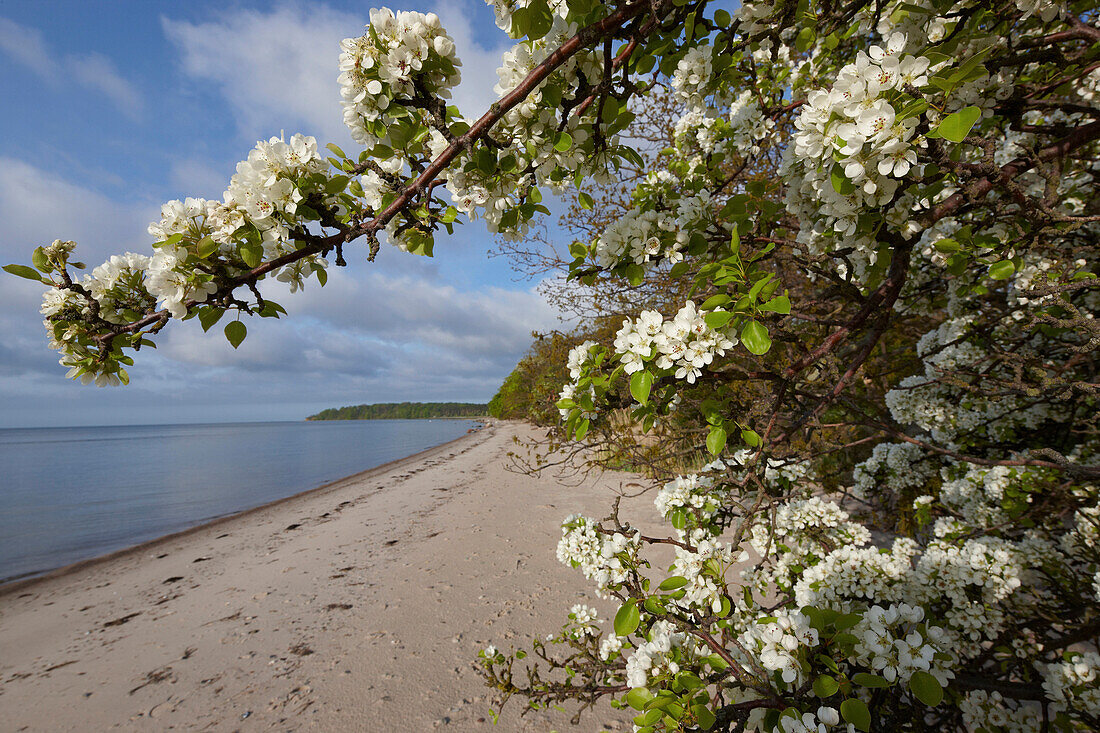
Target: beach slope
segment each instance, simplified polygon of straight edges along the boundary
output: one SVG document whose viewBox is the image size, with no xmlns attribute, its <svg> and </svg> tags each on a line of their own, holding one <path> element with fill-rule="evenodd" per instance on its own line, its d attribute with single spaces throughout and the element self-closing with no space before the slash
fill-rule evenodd
<svg viewBox="0 0 1100 733">
<path fill-rule="evenodd" d="M 514 701 L 496 727 L 492 726 L 486 690 L 470 662 L 490 642 L 503 648 L 558 629 L 572 604 L 586 602 L 599 608 L 605 620 L 614 607 L 597 601 L 581 574 L 557 563 L 554 553 L 563 517 L 576 511 L 602 517 L 631 476 L 607 474 L 578 483 L 514 473 L 507 468 L 514 435 L 530 434 L 531 427 L 501 422 L 446 445 L 282 501 L 38 579 L 0 588 L 0 718 L 4 730 L 243 730 L 395 731 L 450 730 L 543 731 L 568 729 L 572 710 L 519 716 L 521 704 Z M 629 730 L 629 715 L 605 705 L 583 719 L 579 730 Z M 629 516 L 656 517 L 649 496 L 635 499 Z"/>
</svg>

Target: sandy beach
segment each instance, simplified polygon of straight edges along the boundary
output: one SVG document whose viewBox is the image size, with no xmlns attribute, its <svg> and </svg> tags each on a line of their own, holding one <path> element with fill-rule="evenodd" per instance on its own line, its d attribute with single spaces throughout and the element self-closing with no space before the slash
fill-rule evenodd
<svg viewBox="0 0 1100 733">
<path fill-rule="evenodd" d="M 522 704 L 513 700 L 496 726 L 492 726 L 487 691 L 470 663 L 487 644 L 525 646 L 527 638 L 558 630 L 572 604 L 586 601 L 608 618 L 615 607 L 598 601 L 584 577 L 557 562 L 554 552 L 563 517 L 576 511 L 604 517 L 615 494 L 633 480 L 624 473 L 563 482 L 551 474 L 533 477 L 507 470 L 514 436 L 531 434 L 532 427 L 498 422 L 458 440 L 295 497 L 37 579 L 0 587 L 0 729 L 7 731 L 123 730 L 526 731 L 569 730 L 572 710 L 519 715 Z M 606 706 L 585 716 L 576 730 L 630 730 L 629 715 Z M 657 518 L 649 495 L 624 502 L 625 516 L 644 527 Z"/>
</svg>

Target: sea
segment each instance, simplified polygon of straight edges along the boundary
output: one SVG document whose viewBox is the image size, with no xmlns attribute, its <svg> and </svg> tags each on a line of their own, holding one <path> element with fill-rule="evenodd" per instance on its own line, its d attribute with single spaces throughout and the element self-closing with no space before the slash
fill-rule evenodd
<svg viewBox="0 0 1100 733">
<path fill-rule="evenodd" d="M 143 542 L 310 489 L 458 438 L 479 423 L 469 420 L 439 419 L 435 420 L 362 420 L 10 429 L 0 429 L 0 582 L 27 577 Z"/>
</svg>

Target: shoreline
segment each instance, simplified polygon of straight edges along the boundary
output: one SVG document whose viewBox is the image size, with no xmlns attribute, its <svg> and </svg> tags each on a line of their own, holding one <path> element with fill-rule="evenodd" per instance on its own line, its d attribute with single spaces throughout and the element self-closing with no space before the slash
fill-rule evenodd
<svg viewBox="0 0 1100 733">
<path fill-rule="evenodd" d="M 603 517 L 615 495 L 625 492 L 632 523 L 647 531 L 659 522 L 650 494 L 638 499 L 633 475 L 533 476 L 511 470 L 509 453 L 520 450 L 512 439 L 535 437 L 535 427 L 504 420 L 452 441 L 319 487 L 131 548 L 7 585 L 0 594 L 0 716 L 10 731 L 138 730 L 339 730 L 566 731 L 576 705 L 521 715 L 522 701 L 512 701 L 494 726 L 489 693 L 473 663 L 485 646 L 523 649 L 561 626 L 574 603 L 593 606 L 608 629 L 616 604 L 597 598 L 589 582 L 554 557 L 562 520 L 573 512 Z M 578 731 L 628 731 L 631 715 L 604 700 L 583 717 Z"/>
<path fill-rule="evenodd" d="M 433 454 L 472 437 L 493 426 L 484 421 L 481 426 L 473 428 L 462 436 L 418 452 L 296 493 L 242 510 L 206 518 L 183 529 L 132 545 L 71 563 L 42 571 L 35 571 L 8 579 L 0 578 L 0 599 L 13 592 L 22 590 L 38 582 L 65 576 L 99 564 L 145 551 L 161 545 L 254 513 L 274 508 L 280 505 L 335 489 L 349 481 L 368 480 L 378 474 L 399 468 L 405 463 L 426 460 Z"/>
</svg>

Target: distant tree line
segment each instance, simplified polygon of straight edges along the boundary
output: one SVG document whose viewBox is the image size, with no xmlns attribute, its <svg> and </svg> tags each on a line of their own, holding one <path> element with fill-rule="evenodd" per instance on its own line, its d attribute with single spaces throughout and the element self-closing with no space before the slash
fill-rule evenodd
<svg viewBox="0 0 1100 733">
<path fill-rule="evenodd" d="M 365 404 L 326 409 L 305 419 L 310 420 L 360 420 L 383 419 L 418 419 L 480 417 L 488 414 L 486 404 L 448 402 L 436 403 L 402 402 L 394 403 Z"/>
</svg>

